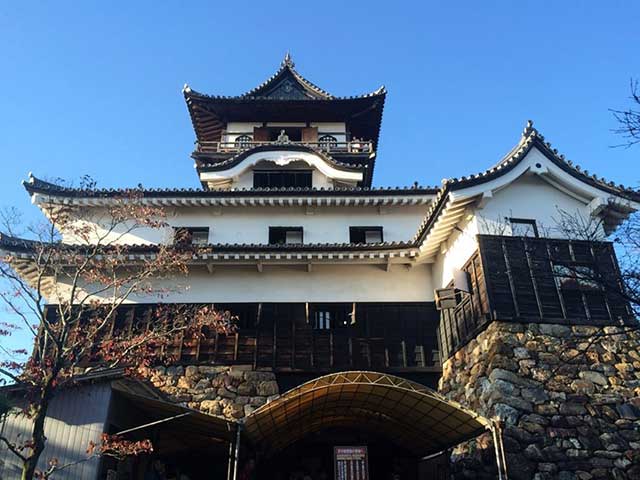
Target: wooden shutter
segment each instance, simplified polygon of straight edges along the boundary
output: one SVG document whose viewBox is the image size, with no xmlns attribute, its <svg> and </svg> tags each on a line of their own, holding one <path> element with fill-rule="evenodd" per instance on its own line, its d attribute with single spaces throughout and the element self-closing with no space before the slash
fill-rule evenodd
<svg viewBox="0 0 640 480">
<path fill-rule="evenodd" d="M 269 137 L 267 128 L 263 127 L 254 127 L 253 136 L 253 141 L 256 142 L 265 142 L 269 140 Z"/>
<path fill-rule="evenodd" d="M 318 140 L 318 131 L 317 127 L 306 127 L 302 129 L 302 142 L 309 143 L 316 143 Z"/>
</svg>

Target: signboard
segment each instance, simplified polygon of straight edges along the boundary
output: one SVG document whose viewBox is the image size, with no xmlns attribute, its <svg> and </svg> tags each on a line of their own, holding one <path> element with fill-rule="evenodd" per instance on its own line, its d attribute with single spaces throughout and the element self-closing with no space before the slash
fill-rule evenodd
<svg viewBox="0 0 640 480">
<path fill-rule="evenodd" d="M 355 446 L 351 447 L 334 447 L 335 480 L 368 480 L 369 476 L 368 463 L 368 455 L 366 446 Z"/>
</svg>

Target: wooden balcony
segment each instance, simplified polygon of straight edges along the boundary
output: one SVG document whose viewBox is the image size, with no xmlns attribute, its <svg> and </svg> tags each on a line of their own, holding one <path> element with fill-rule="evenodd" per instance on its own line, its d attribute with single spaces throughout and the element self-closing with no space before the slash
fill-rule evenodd
<svg viewBox="0 0 640 480">
<path fill-rule="evenodd" d="M 274 141 L 215 142 L 205 141 L 196 142 L 196 152 L 201 153 L 239 153 L 256 147 L 263 146 L 296 145 L 305 146 L 331 154 L 369 154 L 373 153 L 373 141 L 361 141 L 335 142 L 322 142 L 292 141 L 285 143 Z"/>
<path fill-rule="evenodd" d="M 629 325 L 637 322 L 629 305 L 622 294 L 623 287 L 612 243 L 539 238 L 478 235 L 479 248 L 462 269 L 470 275 L 471 293 L 460 293 L 457 306 L 452 309 L 442 310 L 439 329 L 440 349 L 444 358 L 448 358 L 475 336 L 492 321 L 501 321 L 527 323 L 552 323 L 570 325 Z"/>
<path fill-rule="evenodd" d="M 176 337 L 166 353 L 176 362 L 187 364 L 250 364 L 257 368 L 269 367 L 282 372 L 328 372 L 349 369 L 360 369 L 395 372 L 440 372 L 440 364 L 436 332 L 438 315 L 432 302 L 412 303 L 363 303 L 351 304 L 269 303 L 215 304 L 216 309 L 229 312 L 237 317 L 237 333 L 228 335 L 205 332 L 197 339 L 186 339 Z M 113 335 L 121 335 L 152 316 L 153 304 L 121 307 L 114 319 Z M 316 315 L 318 311 L 331 312 L 330 321 L 318 322 Z"/>
</svg>

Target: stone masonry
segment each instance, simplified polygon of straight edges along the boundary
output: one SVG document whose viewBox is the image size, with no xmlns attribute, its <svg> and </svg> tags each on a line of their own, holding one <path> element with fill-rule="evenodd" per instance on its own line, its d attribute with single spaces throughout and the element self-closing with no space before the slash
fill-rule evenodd
<svg viewBox="0 0 640 480">
<path fill-rule="evenodd" d="M 152 384 L 165 394 L 169 400 L 206 413 L 227 418 L 231 420 L 238 420 L 250 414 L 257 408 L 278 396 L 279 390 L 274 373 L 268 370 L 255 371 L 251 366 L 238 365 L 230 366 L 200 366 L 190 365 L 186 366 L 156 367 L 151 377 Z"/>
<path fill-rule="evenodd" d="M 504 441 L 509 478 L 516 480 L 543 480 L 640 479 L 640 335 L 638 331 L 620 327 L 567 326 L 552 324 L 522 324 L 495 322 L 444 363 L 440 391 L 448 397 L 489 418 L 499 417 L 505 423 Z M 496 478 L 494 451 L 490 434 L 457 447 L 452 454 L 452 465 L 455 478 Z"/>
</svg>

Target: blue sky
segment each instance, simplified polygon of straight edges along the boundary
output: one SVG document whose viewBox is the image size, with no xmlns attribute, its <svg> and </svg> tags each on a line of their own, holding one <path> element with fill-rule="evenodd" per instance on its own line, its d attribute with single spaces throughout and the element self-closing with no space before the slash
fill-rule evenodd
<svg viewBox="0 0 640 480">
<path fill-rule="evenodd" d="M 0 206 L 16 206 L 25 212 L 27 221 L 39 218 L 19 182 L 31 171 L 38 176 L 76 179 L 88 173 L 102 186 L 198 187 L 197 178 L 189 155 L 195 138 L 180 90 L 185 82 L 201 92 L 236 95 L 261 83 L 277 69 L 285 51 L 290 50 L 299 72 L 334 95 L 350 95 L 370 91 L 383 84 L 389 89 L 374 182 L 379 185 L 439 184 L 442 178 L 478 172 L 494 163 L 516 143 L 526 120 L 530 118 L 551 143 L 570 159 L 606 178 L 636 186 L 640 180 L 640 146 L 635 149 L 610 148 L 621 140 L 610 131 L 616 126 L 608 109 L 628 106 L 629 78 L 640 77 L 639 33 L 640 3 L 628 1 L 584 1 L 344 2 L 253 2 L 63 1 L 51 2 L 3 2 L 0 8 Z"/>
</svg>

